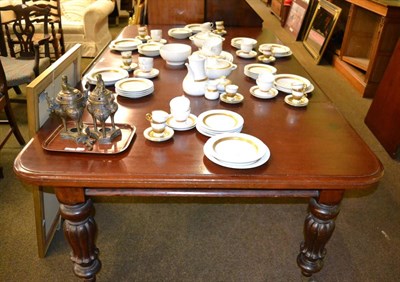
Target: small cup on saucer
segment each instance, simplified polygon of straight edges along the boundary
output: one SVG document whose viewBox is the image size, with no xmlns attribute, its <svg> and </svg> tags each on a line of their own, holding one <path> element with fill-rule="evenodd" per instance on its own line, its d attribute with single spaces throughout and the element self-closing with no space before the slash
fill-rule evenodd
<svg viewBox="0 0 400 282">
<path fill-rule="evenodd" d="M 224 30 L 224 21 L 216 21 L 215 24 L 216 30 L 219 32 L 223 32 Z"/>
<path fill-rule="evenodd" d="M 151 72 L 153 68 L 154 60 L 153 58 L 145 57 L 139 57 L 138 60 L 138 62 L 140 70 L 146 73 L 147 73 Z"/>
<path fill-rule="evenodd" d="M 256 80 L 257 85 L 261 91 L 266 92 L 267 92 L 273 87 L 273 83 L 275 79 L 274 75 L 271 73 L 261 73 Z"/>
<path fill-rule="evenodd" d="M 145 39 L 148 34 L 148 31 L 146 26 L 138 26 L 138 34 L 141 39 Z"/>
<path fill-rule="evenodd" d="M 240 50 L 244 53 L 248 54 L 252 51 L 253 47 L 253 43 L 249 40 L 243 39 L 240 44 Z"/>
<path fill-rule="evenodd" d="M 131 68 L 132 60 L 132 51 L 125 51 L 121 52 L 121 55 L 123 64 L 123 68 L 125 69 L 129 69 Z"/>
<path fill-rule="evenodd" d="M 206 89 L 205 92 L 205 98 L 209 100 L 214 100 L 218 99 L 220 95 L 218 89 L 219 80 L 209 80 L 207 83 Z"/>
<path fill-rule="evenodd" d="M 155 136 L 162 137 L 166 127 L 166 122 L 169 116 L 170 115 L 166 112 L 161 110 L 155 110 L 150 113 L 146 113 L 146 119 L 150 122 L 152 130 Z"/>
<path fill-rule="evenodd" d="M 306 95 L 305 92 L 306 85 L 302 82 L 294 82 L 291 84 L 291 88 L 292 92 L 291 92 L 293 99 L 297 101 L 298 102 L 300 102 L 305 95 Z"/>
<path fill-rule="evenodd" d="M 239 85 L 230 84 L 225 87 L 226 97 L 229 99 L 233 99 L 236 95 L 239 87 L 237 86 Z"/>
<path fill-rule="evenodd" d="M 173 117 L 175 121 L 180 122 L 186 122 L 186 121 L 190 115 L 191 110 L 190 105 L 190 100 L 186 97 L 182 95 L 183 96 L 178 96 L 171 99 L 170 104 L 170 108 L 171 114 Z"/>
<path fill-rule="evenodd" d="M 152 41 L 156 42 L 160 42 L 162 38 L 162 30 L 160 29 L 152 29 L 151 31 L 150 29 L 150 34 Z"/>
</svg>

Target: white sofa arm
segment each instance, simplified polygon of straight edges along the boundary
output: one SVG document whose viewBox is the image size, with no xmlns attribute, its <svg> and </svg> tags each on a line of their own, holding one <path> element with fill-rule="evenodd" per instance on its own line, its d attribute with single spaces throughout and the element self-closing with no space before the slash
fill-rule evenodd
<svg viewBox="0 0 400 282">
<path fill-rule="evenodd" d="M 103 21 L 108 21 L 108 15 L 112 13 L 115 5 L 114 1 L 108 0 L 97 0 L 89 5 L 86 9 L 84 15 L 83 22 L 84 20 L 85 37 L 89 39 L 94 39 L 96 36 L 99 28 L 98 25 L 103 23 Z"/>
</svg>

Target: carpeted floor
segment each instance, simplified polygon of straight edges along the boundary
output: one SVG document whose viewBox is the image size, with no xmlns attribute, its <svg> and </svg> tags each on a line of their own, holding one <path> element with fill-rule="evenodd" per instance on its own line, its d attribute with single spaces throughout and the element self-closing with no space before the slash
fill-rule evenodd
<svg viewBox="0 0 400 282">
<path fill-rule="evenodd" d="M 110 199 L 96 198 L 96 220 L 100 231 L 97 240 L 103 266 L 97 281 L 302 281 L 296 260 L 302 235 L 303 220 L 306 213 L 307 203 L 303 200 L 268 199 L 256 200 L 212 199 L 168 199 L 164 198 Z M 281 40 L 293 50 L 295 56 L 305 67 L 313 78 L 377 155 L 385 166 L 385 176 L 376 190 L 351 192 L 346 194 L 333 236 L 327 247 L 328 251 L 325 262 L 325 268 L 315 276 L 315 280 L 327 282 L 340 281 L 358 282 L 379 281 L 400 281 L 400 165 L 398 161 L 391 159 L 365 125 L 363 120 L 372 100 L 362 98 L 339 73 L 326 63 L 315 65 L 301 43 L 294 41 L 260 0 L 248 0 L 263 18 L 265 26 L 273 30 Z M 13 160 L 20 150 L 14 137 L 1 152 L 0 162 L 4 169 L 5 178 L 0 180 L 0 281 L 77 281 L 72 272 L 72 263 L 68 260 L 69 248 L 61 232 L 57 232 L 45 259 L 38 259 L 37 251 L 31 187 L 18 181 L 12 171 Z M 27 137 L 26 105 L 15 104 L 14 107 L 25 136 Z M 118 32 L 118 27 L 111 27 L 114 34 Z"/>
</svg>

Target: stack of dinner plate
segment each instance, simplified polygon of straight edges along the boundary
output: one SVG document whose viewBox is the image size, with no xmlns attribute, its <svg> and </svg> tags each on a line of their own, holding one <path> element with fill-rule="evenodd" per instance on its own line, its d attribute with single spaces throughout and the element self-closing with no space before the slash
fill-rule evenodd
<svg viewBox="0 0 400 282">
<path fill-rule="evenodd" d="M 97 76 L 100 74 L 103 81 L 106 86 L 114 85 L 116 82 L 122 79 L 127 78 L 129 77 L 129 73 L 125 70 L 120 68 L 108 67 L 110 68 L 101 68 L 92 70 L 91 72 L 86 75 L 86 78 L 90 84 L 96 84 L 97 82 Z"/>
<path fill-rule="evenodd" d="M 274 67 L 266 64 L 252 63 L 254 64 L 249 64 L 245 66 L 244 70 L 244 74 L 249 77 L 255 80 L 257 79 L 259 74 L 264 73 L 270 73 L 275 74 L 277 71 L 278 70 Z"/>
<path fill-rule="evenodd" d="M 128 78 L 118 81 L 115 85 L 115 90 L 118 95 L 130 98 L 140 98 L 149 95 L 154 92 L 154 85 L 152 81 L 148 79 L 142 78 Z"/>
<path fill-rule="evenodd" d="M 217 110 L 210 110 L 202 113 L 198 116 L 197 121 L 196 128 L 200 133 L 209 137 L 224 133 L 234 133 L 239 132 L 243 129 L 244 120 L 242 116 L 234 112 L 227 110 L 215 109 Z"/>
<path fill-rule="evenodd" d="M 251 135 L 240 133 L 224 133 L 211 137 L 205 144 L 203 148 L 203 152 L 208 159 L 217 164 L 226 167 L 240 169 L 245 169 L 257 167 L 265 163 L 270 158 L 270 150 L 261 140 Z"/>
<path fill-rule="evenodd" d="M 306 87 L 304 93 L 309 93 L 313 91 L 314 87 L 311 82 L 307 79 L 301 76 L 290 74 L 277 74 L 279 75 L 275 75 L 274 85 L 277 90 L 287 93 L 292 93 L 291 84 L 295 82 L 303 82 Z"/>
<path fill-rule="evenodd" d="M 118 39 L 111 41 L 110 46 L 109 44 L 110 49 L 117 51 L 129 51 L 136 50 L 138 47 L 138 45 L 142 44 L 142 41 L 138 39 L 134 38 L 124 38 L 122 39 Z"/>
</svg>

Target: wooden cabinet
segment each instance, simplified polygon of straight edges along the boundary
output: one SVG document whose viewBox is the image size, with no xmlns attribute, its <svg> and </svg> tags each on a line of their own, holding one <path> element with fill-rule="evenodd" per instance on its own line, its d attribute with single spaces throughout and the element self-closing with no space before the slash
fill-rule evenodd
<svg viewBox="0 0 400 282">
<path fill-rule="evenodd" d="M 339 57 L 335 57 L 334 64 L 337 69 L 342 72 L 364 97 L 373 97 L 382 78 L 398 39 L 400 35 L 400 3 L 387 1 L 349 0 L 350 8 Z"/>
<path fill-rule="evenodd" d="M 271 3 L 271 11 L 279 20 L 281 19 L 281 15 L 283 6 L 283 0 L 272 0 Z"/>
</svg>

